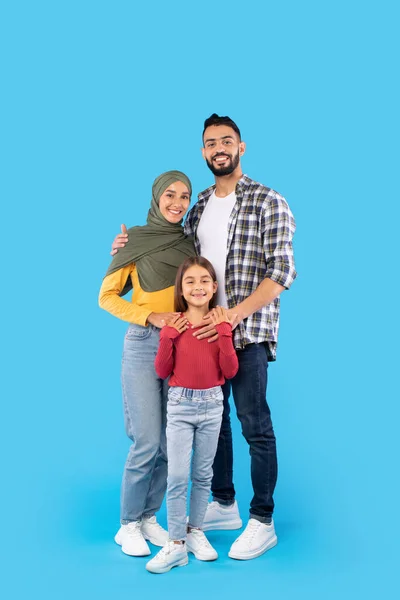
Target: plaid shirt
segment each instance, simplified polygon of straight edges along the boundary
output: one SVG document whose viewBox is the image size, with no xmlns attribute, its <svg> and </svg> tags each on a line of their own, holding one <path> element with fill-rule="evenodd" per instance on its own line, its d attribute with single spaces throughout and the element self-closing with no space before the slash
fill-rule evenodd
<svg viewBox="0 0 400 600">
<path fill-rule="evenodd" d="M 228 227 L 227 257 L 225 276 L 225 289 L 229 308 L 233 308 L 251 295 L 265 278 L 269 278 L 288 289 L 296 277 L 293 255 L 292 238 L 295 231 L 295 223 L 294 218 L 284 198 L 273 190 L 262 185 L 243 175 L 236 185 L 236 203 L 229 218 Z M 268 305 L 263 307 L 238 324 L 234 332 L 234 344 L 237 349 L 243 349 L 247 344 L 267 342 L 269 361 L 275 361 L 279 322 L 280 301 L 278 297 Z M 215 189 L 214 185 L 199 194 L 198 201 L 188 214 L 185 224 L 185 234 L 193 235 L 197 253 L 201 255 L 201 247 L 197 235 L 197 229 L 207 202 Z"/>
</svg>

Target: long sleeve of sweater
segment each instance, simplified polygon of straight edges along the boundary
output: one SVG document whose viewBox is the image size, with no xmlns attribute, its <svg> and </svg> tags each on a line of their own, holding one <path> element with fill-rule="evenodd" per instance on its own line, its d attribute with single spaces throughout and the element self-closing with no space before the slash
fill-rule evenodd
<svg viewBox="0 0 400 600">
<path fill-rule="evenodd" d="M 219 362 L 222 373 L 226 379 L 230 379 L 236 375 L 239 366 L 236 352 L 232 340 L 232 329 L 229 323 L 225 322 L 215 326 L 219 336 L 218 341 L 220 351 L 219 356 Z"/>
<path fill-rule="evenodd" d="M 160 337 L 159 346 L 155 361 L 155 369 L 158 376 L 163 379 L 167 378 L 172 373 L 174 365 L 174 341 L 180 334 L 174 327 L 164 326 L 160 332 Z"/>
</svg>

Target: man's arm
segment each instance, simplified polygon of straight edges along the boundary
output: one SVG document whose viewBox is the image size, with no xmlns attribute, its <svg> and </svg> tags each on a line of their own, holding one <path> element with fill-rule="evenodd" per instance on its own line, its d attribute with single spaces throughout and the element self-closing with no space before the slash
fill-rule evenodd
<svg viewBox="0 0 400 600">
<path fill-rule="evenodd" d="M 233 329 L 243 320 L 259 310 L 263 307 L 269 304 L 279 296 L 281 292 L 285 290 L 285 287 L 266 277 L 260 284 L 253 293 L 235 307 L 228 310 L 228 315 L 232 317 L 236 315 L 233 322 Z"/>
<path fill-rule="evenodd" d="M 275 300 L 285 289 L 289 289 L 297 275 L 294 263 L 292 240 L 296 228 L 294 218 L 285 199 L 275 192 L 272 197 L 267 197 L 265 208 L 261 215 L 260 224 L 262 235 L 262 240 L 267 268 L 266 276 L 253 293 L 235 307 L 229 311 L 230 314 L 237 313 L 237 318 L 234 323 L 234 327 L 241 321 Z"/>
</svg>

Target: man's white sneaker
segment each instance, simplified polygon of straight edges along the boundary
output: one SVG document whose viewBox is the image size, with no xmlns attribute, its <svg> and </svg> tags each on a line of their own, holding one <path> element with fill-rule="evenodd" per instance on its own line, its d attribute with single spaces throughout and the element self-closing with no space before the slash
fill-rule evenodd
<svg viewBox="0 0 400 600">
<path fill-rule="evenodd" d="M 181 544 L 176 544 L 172 541 L 168 541 L 166 545 L 157 553 L 157 555 L 146 564 L 146 568 L 149 572 L 159 574 L 170 571 L 174 567 L 188 565 L 188 557 L 185 543 Z"/>
<path fill-rule="evenodd" d="M 247 560 L 255 558 L 259 556 L 277 544 L 277 537 L 275 533 L 273 520 L 269 526 L 251 517 L 245 529 L 242 533 L 232 545 L 228 555 L 229 557 L 240 560 Z"/>
<path fill-rule="evenodd" d="M 141 531 L 145 539 L 149 541 L 153 544 L 157 546 L 163 547 L 167 543 L 168 539 L 168 532 L 160 526 L 156 519 L 156 515 L 149 517 L 143 517 L 141 524 Z"/>
<path fill-rule="evenodd" d="M 203 524 L 203 531 L 216 530 L 231 530 L 240 529 L 242 526 L 242 521 L 240 517 L 238 506 L 236 500 L 232 506 L 224 506 L 215 501 L 208 504 L 206 513 Z"/>
<path fill-rule="evenodd" d="M 197 529 L 193 529 L 188 533 L 186 543 L 187 551 L 193 553 L 195 557 L 199 560 L 204 561 L 212 561 L 218 559 L 218 554 L 212 546 L 205 535 L 201 530 Z"/>
<path fill-rule="evenodd" d="M 151 554 L 149 547 L 144 538 L 141 531 L 141 521 L 134 521 L 121 526 L 114 539 L 117 544 L 121 546 L 122 552 L 130 556 L 146 556 Z"/>
</svg>

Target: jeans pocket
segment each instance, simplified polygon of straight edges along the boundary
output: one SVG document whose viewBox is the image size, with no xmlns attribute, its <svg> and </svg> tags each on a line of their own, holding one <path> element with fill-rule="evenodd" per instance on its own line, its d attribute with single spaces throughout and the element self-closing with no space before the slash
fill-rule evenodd
<svg viewBox="0 0 400 600">
<path fill-rule="evenodd" d="M 168 405 L 172 406 L 180 404 L 181 400 L 181 393 L 180 389 L 170 388 L 169 387 L 168 394 Z"/>
<path fill-rule="evenodd" d="M 147 327 L 136 324 L 131 324 L 128 329 L 125 335 L 125 340 L 137 341 L 146 339 L 151 336 L 152 331 L 150 327 Z"/>
<path fill-rule="evenodd" d="M 223 405 L 223 401 L 224 397 L 222 391 L 220 391 L 213 394 L 213 400 L 217 406 L 222 405 Z"/>
</svg>

